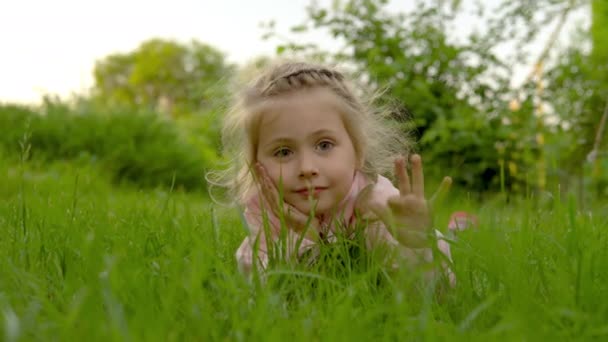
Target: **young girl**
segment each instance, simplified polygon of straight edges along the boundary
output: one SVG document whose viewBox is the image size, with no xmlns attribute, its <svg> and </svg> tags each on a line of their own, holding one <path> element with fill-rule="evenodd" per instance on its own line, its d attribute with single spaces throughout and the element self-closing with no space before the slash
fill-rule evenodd
<svg viewBox="0 0 608 342">
<path fill-rule="evenodd" d="M 400 155 L 408 155 L 409 145 L 403 134 L 380 113 L 376 113 L 364 104 L 350 87 L 342 73 L 323 66 L 305 63 L 285 62 L 271 67 L 246 89 L 233 109 L 226 118 L 223 134 L 224 151 L 234 157 L 221 183 L 229 187 L 233 196 L 244 209 L 244 217 L 250 232 L 236 252 L 239 269 L 248 274 L 256 264 L 261 270 L 268 266 L 270 246 L 279 242 L 281 236 L 288 257 L 297 258 L 321 241 L 331 242 L 338 233 L 348 237 L 357 221 L 365 220 L 367 226 L 364 231 L 367 249 L 385 245 L 398 250 L 408 263 L 414 264 L 431 261 L 433 243 L 450 259 L 449 246 L 434 229 L 428 201 L 425 197 L 422 160 L 416 153 L 410 157 L 411 175 L 406 170 L 407 160 Z M 446 192 L 452 180 L 446 176 L 437 193 Z M 384 177 L 393 168 L 397 187 Z M 453 274 L 449 271 L 450 283 L 454 282 Z"/>
</svg>

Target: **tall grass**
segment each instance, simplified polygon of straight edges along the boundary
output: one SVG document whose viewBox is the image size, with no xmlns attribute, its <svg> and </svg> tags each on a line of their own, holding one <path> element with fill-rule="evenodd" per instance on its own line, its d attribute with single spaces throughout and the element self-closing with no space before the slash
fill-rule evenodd
<svg viewBox="0 0 608 342">
<path fill-rule="evenodd" d="M 235 211 L 212 206 L 204 194 L 157 190 L 118 189 L 94 169 L 62 163 L 40 166 L 29 163 L 9 165 L 0 159 L 0 335 L 3 340 L 293 340 L 486 340 L 603 339 L 608 337 L 608 205 L 598 203 L 593 210 L 580 212 L 573 198 L 556 198 L 542 205 L 532 198 L 505 206 L 503 202 L 477 204 L 461 194 L 448 200 L 438 214 L 438 227 L 445 226 L 449 212 L 458 209 L 474 210 L 480 217 L 480 228 L 461 233 L 452 247 L 458 286 L 437 294 L 432 284 L 421 285 L 417 273 L 406 269 L 391 273 L 379 262 L 345 241 L 325 250 L 324 267 L 280 264 L 271 269 L 263 282 L 247 280 L 236 271 L 234 252 L 246 234 Z"/>
</svg>

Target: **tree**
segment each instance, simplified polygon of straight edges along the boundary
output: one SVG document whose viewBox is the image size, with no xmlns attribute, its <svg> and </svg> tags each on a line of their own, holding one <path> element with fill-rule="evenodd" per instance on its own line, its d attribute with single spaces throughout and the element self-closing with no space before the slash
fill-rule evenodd
<svg viewBox="0 0 608 342">
<path fill-rule="evenodd" d="M 534 64 L 538 67 L 547 66 L 547 73 L 536 75 L 537 80 L 542 79 L 539 83 L 546 86 L 541 97 L 543 102 L 549 104 L 552 109 L 551 118 L 559 120 L 549 128 L 549 138 L 551 145 L 546 147 L 548 154 L 560 168 L 560 184 L 565 185 L 574 174 L 580 181 L 581 198 L 585 183 L 599 195 L 608 195 L 608 178 L 604 169 L 608 166 L 605 133 L 605 123 L 608 110 L 608 2 L 604 0 L 542 0 L 536 1 L 515 0 L 506 2 L 500 7 L 503 11 L 495 22 L 495 27 L 505 27 L 507 21 L 520 21 L 527 29 L 519 42 L 529 41 L 538 34 L 540 28 L 555 24 L 554 32 L 546 42 L 546 47 Z M 582 7 L 588 9 L 591 16 L 591 26 L 589 30 L 580 30 L 572 40 L 573 44 L 569 49 L 560 52 L 556 60 L 548 60 L 549 51 L 553 46 L 564 21 L 573 11 Z M 591 169 L 591 182 L 584 182 L 584 173 Z M 534 75 L 532 72 L 526 81 L 532 81 Z M 534 96 L 533 92 L 527 92 L 528 97 Z"/>
<path fill-rule="evenodd" d="M 212 47 L 193 40 L 188 45 L 169 40 L 153 39 L 144 42 L 134 51 L 123 54 L 113 54 L 97 62 L 94 71 L 95 84 L 93 90 L 95 98 L 105 104 L 144 108 L 161 111 L 173 116 L 199 111 L 211 106 L 226 95 L 225 84 L 233 70 L 232 66 L 226 64 L 224 55 Z"/>
<path fill-rule="evenodd" d="M 336 2 L 329 8 L 313 3 L 308 10 L 308 21 L 292 29 L 297 33 L 309 30 L 325 30 L 346 47 L 337 53 L 320 53 L 314 45 L 290 42 L 277 48 L 278 52 L 321 56 L 328 60 L 342 62 L 352 68 L 365 88 L 384 93 L 380 101 L 394 107 L 395 119 L 403 123 L 408 133 L 413 127 L 420 142 L 419 147 L 425 155 L 425 160 L 439 172 L 450 172 L 456 182 L 477 190 L 498 189 L 501 184 L 511 188 L 526 180 L 525 172 L 532 167 L 538 149 L 535 140 L 534 131 L 535 123 L 530 113 L 509 111 L 505 95 L 508 91 L 510 69 L 491 53 L 496 37 L 474 32 L 465 43 L 457 43 L 447 34 L 454 25 L 454 7 L 445 2 L 419 1 L 415 10 L 409 13 L 395 13 L 387 10 L 387 0 L 352 0 L 343 2 Z M 504 178 L 499 176 L 507 170 Z"/>
</svg>

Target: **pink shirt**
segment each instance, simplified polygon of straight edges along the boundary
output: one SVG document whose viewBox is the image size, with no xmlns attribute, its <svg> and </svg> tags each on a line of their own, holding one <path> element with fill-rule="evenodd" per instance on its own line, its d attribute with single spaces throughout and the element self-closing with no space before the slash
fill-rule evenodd
<svg viewBox="0 0 608 342">
<path fill-rule="evenodd" d="M 319 218 L 327 240 L 331 241 L 336 233 L 346 233 L 348 237 L 349 232 L 337 232 L 338 229 L 350 228 L 354 227 L 356 217 L 367 219 L 372 222 L 364 231 L 367 247 L 371 248 L 378 243 L 383 243 L 393 246 L 400 245 L 373 212 L 387 207 L 388 199 L 400 193 L 386 177 L 380 176 L 374 184 L 363 173 L 356 172 L 350 190 L 338 207 L 338 217 L 324 218 Z M 306 238 L 302 238 L 300 234 L 289 229 L 285 232 L 285 239 L 279 239 L 281 232 L 280 219 L 270 210 L 263 208 L 259 194 L 255 194 L 246 204 L 244 214 L 250 233 L 244 240 L 236 252 L 236 256 L 239 268 L 242 272 L 249 274 L 252 268 L 255 254 L 259 267 L 266 268 L 269 260 L 269 243 L 282 241 L 288 245 L 284 247 L 289 256 L 299 256 L 315 246 L 315 242 Z M 449 257 L 449 245 L 444 241 L 439 241 L 439 248 Z M 268 229 L 264 229 L 264 214 L 267 218 Z M 331 224 L 337 221 L 344 224 Z M 257 253 L 254 253 L 257 241 Z"/>
</svg>

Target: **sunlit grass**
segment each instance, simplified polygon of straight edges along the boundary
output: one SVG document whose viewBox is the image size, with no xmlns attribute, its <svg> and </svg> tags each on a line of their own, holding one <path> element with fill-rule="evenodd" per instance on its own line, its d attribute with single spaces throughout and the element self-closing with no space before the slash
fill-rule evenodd
<svg viewBox="0 0 608 342">
<path fill-rule="evenodd" d="M 462 233 L 452 247 L 458 281 L 457 288 L 437 294 L 432 285 L 421 286 L 417 274 L 407 270 L 389 273 L 383 265 L 354 246 L 342 243 L 325 250 L 324 266 L 278 265 L 265 276 L 265 281 L 249 281 L 237 273 L 234 252 L 246 234 L 236 211 L 212 206 L 205 194 L 172 192 L 166 189 L 141 191 L 114 187 L 94 169 L 59 163 L 49 165 L 1 163 L 0 170 L 0 333 L 3 340 L 286 340 L 460 339 L 464 340 L 509 339 L 600 339 L 608 337 L 608 205 L 600 204 L 581 212 L 575 198 L 557 196 L 541 205 L 534 200 L 488 202 L 479 206 L 465 194 L 451 194 L 438 214 L 438 228 L 444 227 L 451 210 L 472 210 L 480 216 L 480 228 Z"/>
</svg>

